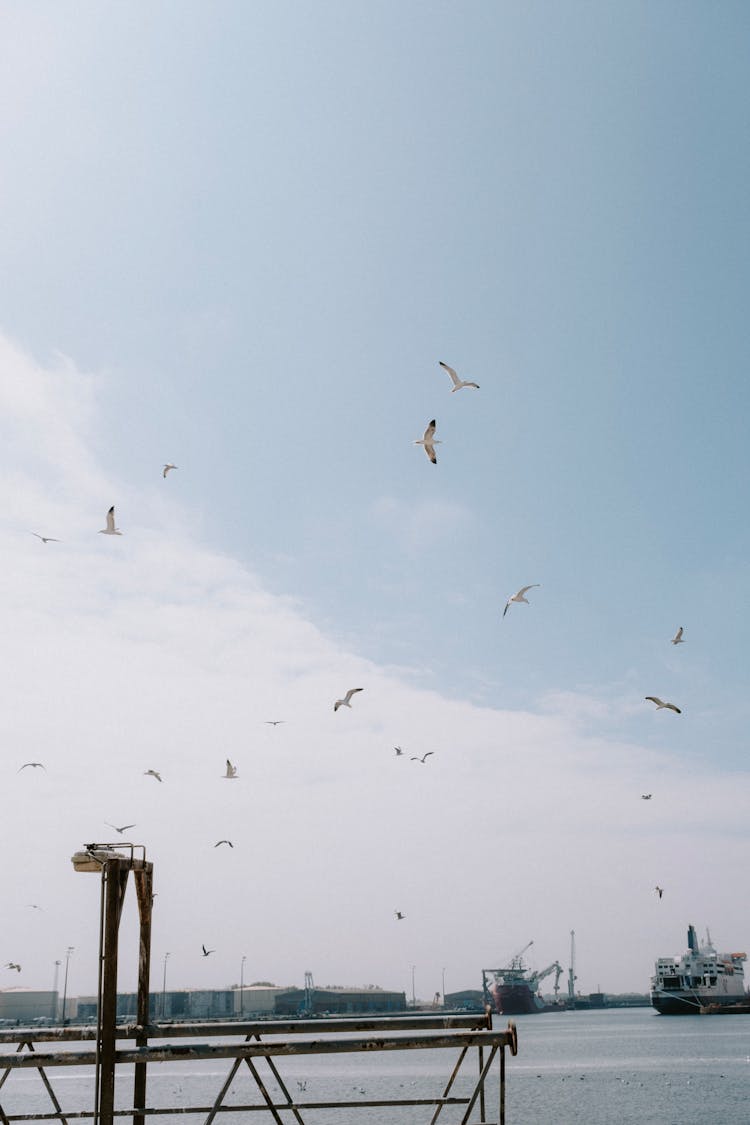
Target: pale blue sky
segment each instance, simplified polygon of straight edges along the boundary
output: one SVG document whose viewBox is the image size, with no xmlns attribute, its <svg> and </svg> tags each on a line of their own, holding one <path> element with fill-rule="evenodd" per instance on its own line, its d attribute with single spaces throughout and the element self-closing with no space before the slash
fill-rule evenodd
<svg viewBox="0 0 750 1125">
<path fill-rule="evenodd" d="M 185 561 L 179 601 L 192 605 L 198 631 L 218 588 L 193 579 L 192 561 L 205 552 L 307 622 L 331 649 L 332 698 L 350 686 L 349 658 L 462 712 L 504 716 L 495 771 L 476 764 L 422 801 L 444 826 L 449 850 L 451 800 L 489 825 L 478 844 L 495 881 L 508 806 L 514 809 L 513 843 L 535 854 L 534 897 L 550 901 L 488 916 L 482 890 L 462 868 L 464 908 L 482 909 L 487 935 L 482 951 L 463 948 L 456 987 L 471 987 L 479 959 L 513 951 L 534 935 L 544 963 L 565 957 L 571 927 L 604 958 L 584 987 L 643 987 L 654 957 L 680 948 L 688 920 L 725 929 L 728 944 L 744 941 L 733 905 L 719 919 L 688 882 L 665 930 L 653 930 L 651 892 L 668 857 L 677 878 L 685 845 L 677 806 L 643 839 L 639 791 L 653 787 L 645 761 L 680 779 L 685 829 L 710 777 L 716 776 L 714 852 L 690 856 L 703 884 L 747 810 L 748 223 L 750 11 L 745 3 L 175 3 L 7 3 L 0 13 L 0 329 L 54 381 L 61 362 L 92 377 L 61 391 L 76 453 L 64 444 L 41 465 L 13 388 L 6 403 L 5 487 L 45 500 L 46 533 L 70 540 L 54 511 L 77 512 L 83 542 L 114 501 L 126 551 L 142 532 L 159 570 L 159 534 L 176 536 Z M 610 985 L 586 864 L 564 864 L 569 903 L 550 894 L 559 842 L 534 809 L 567 807 L 571 840 L 599 798 L 595 779 L 607 765 L 601 838 L 585 845 L 622 858 L 622 841 L 607 836 L 606 801 L 617 791 L 637 806 L 617 826 L 643 844 L 643 959 Z M 533 716 L 601 749 L 596 764 L 566 771 L 564 733 L 550 773 L 543 753 L 523 784 L 504 792 L 504 756 L 518 757 Z M 438 848 L 418 867 L 429 920 L 420 949 L 437 926 L 447 858 Z M 408 988 L 407 963 L 425 953 L 395 951 L 363 976 Z M 372 701 L 368 719 L 389 754 L 407 716 Z M 101 583 L 91 571 L 97 607 L 137 597 L 126 576 Z M 326 778 L 337 804 L 360 801 L 356 780 L 331 769 Z M 247 717 L 230 709 L 215 717 L 216 730 L 237 746 Z M 5 511 L 7 550 L 41 514 Z M 413 443 L 433 416 L 438 424 L 437 467 Z M 482 386 L 452 395 L 439 359 Z M 383 887 L 388 873 L 362 861 L 357 887 Z M 164 589 L 144 592 L 143 645 Z M 653 714 L 645 694 L 675 699 L 684 715 Z M 506 597 L 531 581 L 542 585 L 501 620 Z M 440 730 L 470 758 L 470 725 Z M 600 873 L 605 893 L 617 900 L 616 859 Z M 295 753 L 313 752 L 323 734 L 311 723 Z M 290 961 L 257 969 L 260 977 L 293 973 Z M 54 634 L 55 585 L 41 580 Z M 280 672 L 277 704 L 295 720 Z M 166 459 L 181 467 L 164 483 L 158 470 Z M 414 725 L 430 745 L 430 711 Z M 314 952 L 299 951 L 300 978 Z M 668 644 L 680 624 L 687 644 Z M 297 879 L 281 865 L 277 885 Z"/>
</svg>

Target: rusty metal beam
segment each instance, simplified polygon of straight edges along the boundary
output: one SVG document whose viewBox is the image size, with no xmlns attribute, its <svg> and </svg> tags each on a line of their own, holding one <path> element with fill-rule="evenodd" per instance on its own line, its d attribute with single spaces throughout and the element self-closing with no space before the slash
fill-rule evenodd
<svg viewBox="0 0 750 1125">
<path fill-rule="evenodd" d="M 407 1050 L 472 1047 L 511 1048 L 514 1041 L 511 1031 L 469 1031 L 455 1034 L 436 1033 L 415 1037 L 400 1036 L 359 1039 L 327 1039 L 211 1045 L 207 1044 L 171 1045 L 116 1051 L 114 1061 L 117 1065 L 125 1063 L 134 1064 L 140 1061 L 152 1062 L 277 1056 L 281 1057 Z M 0 1056 L 0 1066 L 12 1069 L 26 1069 L 37 1066 L 83 1066 L 92 1064 L 97 1056 L 93 1051 L 72 1051 L 52 1054 L 18 1055 Z M 218 1029 L 215 1034 L 222 1035 Z"/>
<path fill-rule="evenodd" d="M 136 1039 L 141 1036 L 151 1039 L 223 1035 L 288 1035 L 321 1032 L 385 1030 L 458 1029 L 491 1029 L 491 1023 L 482 1013 L 471 1015 L 435 1016 L 401 1016 L 397 1014 L 387 1016 L 273 1020 L 239 1021 L 206 1021 L 171 1023 L 119 1024 L 116 1029 L 117 1039 Z M 45 1042 L 68 1041 L 83 1042 L 97 1039 L 97 1028 L 90 1025 L 26 1029 L 0 1030 L 0 1042 L 17 1043 L 21 1032 L 24 1041 Z"/>
</svg>

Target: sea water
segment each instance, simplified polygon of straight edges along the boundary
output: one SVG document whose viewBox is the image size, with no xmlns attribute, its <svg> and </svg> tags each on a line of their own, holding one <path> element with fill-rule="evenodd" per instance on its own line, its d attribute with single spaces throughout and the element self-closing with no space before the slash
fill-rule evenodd
<svg viewBox="0 0 750 1125">
<path fill-rule="evenodd" d="M 750 1016 L 660 1016 L 649 1008 L 545 1013 L 517 1017 L 518 1056 L 506 1055 L 506 1121 L 513 1125 L 750 1125 Z M 289 1093 L 298 1101 L 346 1100 L 355 1104 L 351 1109 L 300 1110 L 300 1118 L 309 1125 L 429 1125 L 435 1107 L 367 1108 L 367 1100 L 429 1098 L 441 1095 L 457 1056 L 452 1050 L 411 1050 L 399 1053 L 286 1057 L 275 1060 Z M 207 1062 L 164 1062 L 149 1066 L 147 1106 L 178 1108 L 180 1116 L 160 1115 L 154 1121 L 196 1125 L 207 1116 L 183 1112 L 190 1106 L 213 1106 L 232 1067 L 232 1059 Z M 52 1112 L 49 1095 L 36 1071 L 14 1071 L 0 1090 L 0 1106 L 7 1115 Z M 51 1068 L 46 1072 L 64 1113 L 90 1109 L 94 1101 L 91 1070 Z M 224 1099 L 225 1107 L 263 1103 L 248 1068 L 242 1064 Z M 244 1113 L 228 1109 L 215 1118 L 220 1125 L 260 1125 L 273 1119 L 267 1110 Z M 470 1054 L 451 1092 L 465 1097 L 474 1088 L 476 1052 Z M 117 1072 L 117 1105 L 131 1105 L 133 1067 L 122 1067 Z M 498 1067 L 494 1065 L 487 1086 L 487 1121 L 498 1121 Z M 268 1090 L 278 1102 L 282 1093 L 265 1063 L 256 1062 Z M 460 1121 L 465 1107 L 445 1107 L 438 1120 L 446 1125 Z M 281 1120 L 299 1123 L 290 1109 L 280 1112 Z M 495 1027 L 504 1028 L 508 1020 L 496 1016 Z M 470 1120 L 480 1121 L 478 1108 Z"/>
</svg>

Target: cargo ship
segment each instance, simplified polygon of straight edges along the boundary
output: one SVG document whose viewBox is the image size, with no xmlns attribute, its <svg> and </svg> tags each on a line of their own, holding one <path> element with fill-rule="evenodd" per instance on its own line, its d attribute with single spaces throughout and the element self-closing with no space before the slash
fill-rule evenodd
<svg viewBox="0 0 750 1125">
<path fill-rule="evenodd" d="M 652 1006 L 662 1015 L 699 1014 L 703 1011 L 714 1011 L 728 1007 L 737 1010 L 749 1000 L 744 987 L 744 964 L 746 957 L 745 952 L 717 953 L 707 932 L 707 942 L 700 944 L 694 927 L 691 923 L 688 928 L 688 949 L 679 960 L 673 957 L 657 958 L 650 994 Z"/>
<path fill-rule="evenodd" d="M 559 978 L 563 971 L 557 960 L 539 972 L 530 969 L 523 960 L 523 954 L 534 942 L 529 942 L 521 951 L 512 957 L 506 968 L 482 969 L 485 1002 L 499 1014 L 508 1015 L 530 1014 L 543 1011 L 562 1010 L 557 1000 Z M 554 986 L 555 1004 L 546 1004 L 539 990 L 540 982 L 553 971 L 557 973 Z"/>
</svg>

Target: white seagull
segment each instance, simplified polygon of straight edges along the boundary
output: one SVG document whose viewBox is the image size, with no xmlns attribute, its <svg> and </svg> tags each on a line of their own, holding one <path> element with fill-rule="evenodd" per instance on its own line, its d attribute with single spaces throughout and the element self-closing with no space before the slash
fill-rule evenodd
<svg viewBox="0 0 750 1125">
<path fill-rule="evenodd" d="M 650 800 L 652 799 L 652 795 L 653 794 L 650 793 L 646 794 L 642 794 L 641 797 L 642 800 Z"/>
<path fill-rule="evenodd" d="M 410 757 L 412 761 L 418 761 L 425 765 L 427 757 L 435 753 L 431 751 L 427 751 L 422 757 L 414 756 Z"/>
<path fill-rule="evenodd" d="M 153 769 L 149 769 L 143 772 L 145 776 L 150 776 L 154 777 L 157 781 L 162 782 L 162 779 L 159 772 Z"/>
<path fill-rule="evenodd" d="M 39 534 L 40 533 L 31 532 L 31 534 L 41 540 L 45 544 L 49 542 L 61 542 L 58 539 L 50 537 L 46 537 Z"/>
<path fill-rule="evenodd" d="M 21 965 L 13 962 L 6 963 L 6 968 L 9 969 L 18 971 L 20 973 L 21 969 Z"/>
<path fill-rule="evenodd" d="M 516 593 L 508 598 L 503 611 L 503 617 L 505 616 L 509 608 L 512 603 L 521 603 L 530 604 L 525 596 L 526 592 L 532 588 L 538 587 L 542 584 L 531 584 L 523 587 Z"/>
<path fill-rule="evenodd" d="M 172 463 L 166 463 L 163 468 L 163 478 L 166 479 L 168 473 L 172 470 L 178 468 L 178 466 Z"/>
<path fill-rule="evenodd" d="M 26 768 L 32 767 L 33 768 L 41 768 L 46 770 L 46 767 L 42 763 L 38 762 L 27 762 L 21 766 L 17 772 L 20 772 Z"/>
<path fill-rule="evenodd" d="M 121 531 L 115 527 L 114 505 L 107 511 L 106 522 L 106 528 L 100 530 L 100 533 L 110 535 L 122 535 Z"/>
<path fill-rule="evenodd" d="M 414 444 L 422 445 L 430 461 L 435 465 L 437 462 L 434 446 L 441 443 L 439 440 L 434 438 L 436 426 L 436 420 L 432 419 L 429 423 L 424 432 L 423 438 L 415 441 Z"/>
<path fill-rule="evenodd" d="M 396 920 L 404 920 L 405 916 L 401 911 L 396 910 L 394 912 Z"/>
<path fill-rule="evenodd" d="M 673 711 L 678 714 L 681 714 L 681 709 L 672 703 L 663 701 L 659 697 L 649 696 L 644 698 L 654 703 L 657 709 L 668 709 Z"/>
<path fill-rule="evenodd" d="M 119 827 L 109 822 L 103 822 L 108 826 L 112 828 L 119 834 L 123 834 L 127 830 L 136 826 L 135 824 L 128 824 L 124 826 Z"/>
<path fill-rule="evenodd" d="M 270 725 L 275 726 L 284 724 L 286 720 L 264 720 L 265 725 Z"/>
<path fill-rule="evenodd" d="M 351 709 L 351 699 L 353 695 L 365 689 L 360 688 L 356 688 L 354 689 L 349 689 L 346 693 L 343 699 L 336 700 L 334 704 L 334 713 L 342 706 L 345 706 Z"/>
<path fill-rule="evenodd" d="M 662 898 L 664 891 L 664 889 L 657 885 L 654 889 L 660 899 Z"/>
<path fill-rule="evenodd" d="M 447 364 L 439 360 L 439 365 L 448 373 L 453 383 L 452 393 L 465 387 L 470 387 L 479 389 L 478 383 L 461 380 L 454 369 Z"/>
<path fill-rule="evenodd" d="M 396 746 L 395 748 L 394 746 L 396 756 L 403 756 L 404 752 L 402 748 L 400 746 Z"/>
<path fill-rule="evenodd" d="M 683 635 L 683 627 L 681 626 L 677 631 L 675 635 L 671 640 L 672 645 L 676 645 L 684 642 Z"/>
<path fill-rule="evenodd" d="M 202 948 L 203 956 L 206 957 L 210 955 L 212 953 L 216 951 L 212 949 L 210 950 L 206 949 L 205 945 L 203 943 Z"/>
<path fill-rule="evenodd" d="M 228 758 L 226 761 L 226 771 L 224 775 L 221 775 L 226 779 L 236 779 L 238 775 L 237 772 L 237 767 L 233 765 Z"/>
</svg>

